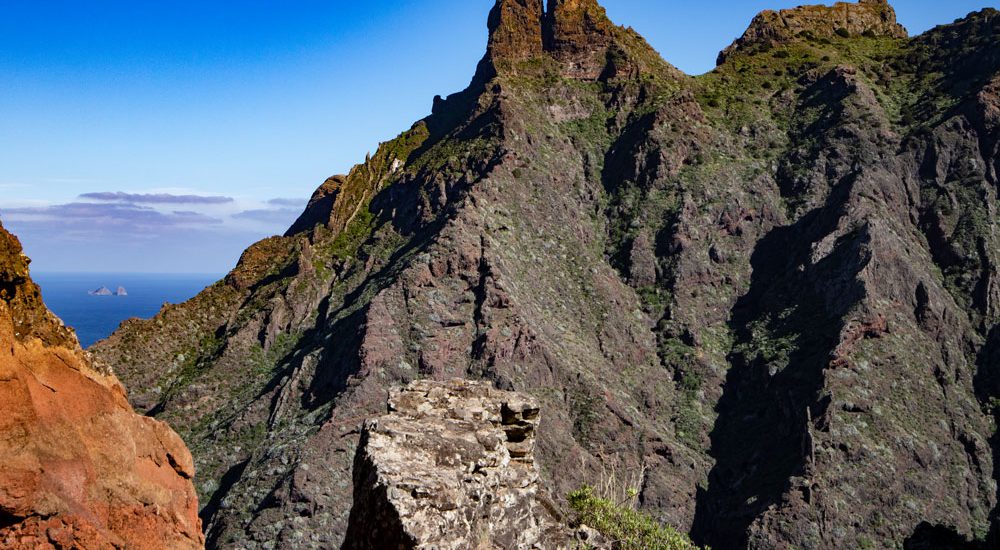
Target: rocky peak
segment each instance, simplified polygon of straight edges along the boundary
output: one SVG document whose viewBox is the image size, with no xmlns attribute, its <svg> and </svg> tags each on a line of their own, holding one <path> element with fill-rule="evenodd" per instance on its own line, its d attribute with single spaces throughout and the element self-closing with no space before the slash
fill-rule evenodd
<svg viewBox="0 0 1000 550">
<path fill-rule="evenodd" d="M 612 43 L 616 28 L 608 18 L 605 9 L 598 4 L 597 0 L 551 0 L 547 17 L 547 46 L 556 58 L 564 63 L 566 71 L 572 76 L 587 78 L 597 78 L 605 65 L 605 57 L 608 46 Z"/>
<path fill-rule="evenodd" d="M 836 35 L 847 36 L 860 35 L 905 38 L 909 35 L 907 30 L 897 22 L 895 11 L 886 0 L 861 0 L 857 3 L 839 2 L 832 6 L 811 5 L 778 11 L 766 10 L 757 15 L 744 35 L 720 53 L 718 63 L 722 63 L 733 54 L 754 46 L 773 45 L 790 41 L 797 37 L 809 34 L 818 38 L 830 38 Z"/>
<path fill-rule="evenodd" d="M 543 28 L 544 10 L 542 0 L 497 0 L 488 17 L 489 38 L 486 53 L 477 70 L 476 80 L 485 81 L 494 77 L 504 68 L 514 63 L 535 57 L 543 53 L 544 47 Z"/>
<path fill-rule="evenodd" d="M 289 236 L 310 230 L 318 224 L 322 224 L 329 221 L 336 200 L 347 180 L 346 176 L 338 175 L 329 178 L 313 193 L 304 211 L 284 235 Z"/>
<path fill-rule="evenodd" d="M 556 548 L 570 539 L 567 533 L 540 503 L 539 471 L 534 459 L 535 433 L 539 418 L 539 405 L 529 396 L 494 389 L 490 383 L 461 380 L 442 382 L 423 380 L 389 392 L 389 414 L 365 423 L 354 466 L 354 504 L 344 549 L 391 548 Z"/>
<path fill-rule="evenodd" d="M 539 533 L 546 490 L 557 496 L 616 477 L 613 503 L 634 502 L 661 520 L 716 548 L 939 548 L 921 525 L 946 526 L 965 539 L 987 533 L 998 509 L 994 462 L 1000 451 L 992 409 L 1000 395 L 996 210 L 997 130 L 995 15 L 987 13 L 909 40 L 839 39 L 837 30 L 902 35 L 885 3 L 844 4 L 842 22 L 870 14 L 850 30 L 834 20 L 838 7 L 802 8 L 760 17 L 737 60 L 703 76 L 666 80 L 667 73 L 637 35 L 602 24 L 594 2 L 555 2 L 539 17 L 540 3 L 498 3 L 489 60 L 496 81 L 437 104 L 433 116 L 386 144 L 340 182 L 333 180 L 316 196 L 313 228 L 254 246 L 228 280 L 151 320 L 131 323 L 92 351 L 117 368 L 155 414 L 186 430 L 210 488 L 205 513 L 211 548 L 334 548 L 350 530 L 347 547 L 475 547 L 462 537 L 482 532 L 486 547 L 523 547 Z M 512 442 L 492 385 L 534 393 L 542 412 L 533 453 L 541 479 L 527 460 L 531 437 Z M 395 390 L 390 413 L 358 429 L 361 420 L 384 414 L 388 389 L 417 379 L 458 377 L 489 380 L 475 407 L 472 387 Z M 794 27 L 833 34 L 828 49 L 804 45 L 791 56 L 747 55 L 774 41 L 795 39 Z M 565 73 L 588 75 L 605 63 L 598 85 L 575 85 Z M 501 39 L 501 33 L 536 28 L 529 39 Z M 503 50 L 525 61 L 494 65 Z M 529 23 L 503 27 L 516 14 Z"/>
<path fill-rule="evenodd" d="M 557 52 L 584 48 L 593 43 L 606 43 L 613 35 L 616 27 L 609 19 L 604 8 L 595 0 L 551 0 L 547 13 L 548 50 Z"/>
<path fill-rule="evenodd" d="M 585 78 L 596 78 L 604 66 L 604 59 L 607 48 L 612 42 L 617 27 L 610 22 L 603 7 L 595 0 L 550 0 L 547 10 L 541 0 L 497 0 L 489 16 L 488 25 L 490 35 L 486 55 L 480 65 L 478 78 L 491 78 L 513 64 L 548 53 L 566 65 L 566 75 Z"/>
</svg>

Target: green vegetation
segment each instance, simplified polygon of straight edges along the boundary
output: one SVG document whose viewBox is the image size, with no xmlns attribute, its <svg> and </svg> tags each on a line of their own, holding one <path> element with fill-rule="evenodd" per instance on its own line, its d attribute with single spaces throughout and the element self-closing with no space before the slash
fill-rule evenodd
<svg viewBox="0 0 1000 550">
<path fill-rule="evenodd" d="M 411 163 L 425 163 L 427 155 L 422 155 L 419 161 L 409 158 L 424 145 L 429 137 L 429 131 L 425 123 L 420 122 L 396 138 L 380 145 L 376 153 L 363 163 L 352 168 L 341 190 L 342 195 L 335 206 L 335 220 L 339 215 L 344 227 L 331 238 L 329 234 L 319 241 L 326 244 L 320 246 L 313 264 L 321 279 L 331 275 L 330 262 L 357 257 L 361 248 L 379 228 L 376 213 L 371 211 L 371 201 L 382 188 L 395 182 L 399 177 L 398 173 L 401 168 L 412 170 Z"/>
<path fill-rule="evenodd" d="M 645 307 L 648 313 L 662 314 L 662 313 L 672 299 L 672 293 L 667 289 L 651 285 L 637 288 L 636 291 Z"/>
<path fill-rule="evenodd" d="M 669 526 L 661 525 L 651 517 L 627 506 L 625 502 L 617 503 L 598 497 L 592 487 L 584 487 L 569 495 L 570 506 L 576 514 L 576 522 L 595 529 L 611 541 L 616 549 L 623 550 L 695 550 L 699 549 L 687 537 Z M 629 500 L 634 500 L 639 492 L 633 488 L 629 493 Z"/>
<path fill-rule="evenodd" d="M 570 394 L 570 405 L 573 421 L 573 429 L 574 437 L 584 445 L 591 440 L 594 427 L 600 419 L 599 408 L 602 404 L 602 400 L 599 396 L 589 392 L 585 388 L 580 388 Z"/>
<path fill-rule="evenodd" d="M 699 78 L 696 96 L 710 118 L 731 128 L 757 124 L 771 119 L 779 127 L 787 130 L 790 118 L 800 106 L 787 92 L 801 92 L 802 77 L 811 71 L 820 76 L 840 65 L 857 68 L 858 77 L 870 87 L 891 117 L 899 121 L 903 116 L 904 107 L 915 102 L 912 79 L 924 76 L 899 71 L 901 59 L 907 51 L 907 40 L 869 36 L 817 38 L 807 33 L 794 42 L 777 46 L 763 45 L 736 54 L 715 70 Z"/>
<path fill-rule="evenodd" d="M 295 332 L 291 333 L 281 333 L 276 336 L 274 341 L 266 351 L 261 347 L 259 343 L 254 343 L 250 350 L 249 355 L 250 362 L 254 367 L 254 374 L 259 375 L 271 375 L 277 367 L 288 355 L 294 351 L 302 336 L 302 332 Z"/>
<path fill-rule="evenodd" d="M 787 310 L 780 313 L 777 324 L 767 314 L 761 319 L 755 320 L 748 325 L 750 340 L 739 349 L 749 357 L 758 357 L 764 362 L 779 372 L 783 370 L 789 365 L 791 353 L 797 348 L 799 335 L 793 331 L 789 331 L 786 321 L 792 314 Z"/>
<path fill-rule="evenodd" d="M 704 421 L 701 411 L 701 399 L 699 395 L 704 381 L 704 376 L 692 369 L 696 362 L 694 358 L 697 350 L 693 347 L 684 343 L 678 338 L 661 336 L 659 346 L 662 362 L 680 375 L 677 383 L 678 397 L 676 404 L 676 416 L 674 420 L 676 435 L 681 442 L 693 449 L 701 449 L 701 435 L 704 429 Z"/>
<path fill-rule="evenodd" d="M 372 232 L 375 220 L 373 215 L 367 207 L 362 207 L 354 218 L 334 239 L 324 251 L 324 256 L 329 258 L 344 259 L 354 255 Z"/>
<path fill-rule="evenodd" d="M 188 386 L 203 372 L 209 369 L 225 343 L 214 334 L 206 334 L 200 340 L 195 348 L 189 349 L 178 357 L 183 362 L 164 392 L 163 402 L 167 402 L 182 390 Z"/>
<path fill-rule="evenodd" d="M 959 27 L 945 27 L 931 31 L 931 36 L 914 40 L 876 36 L 872 32 L 852 36 L 846 29 L 838 29 L 833 37 L 818 37 L 809 32 L 802 32 L 794 42 L 778 45 L 764 44 L 748 47 L 735 53 L 714 71 L 697 78 L 696 97 L 712 120 L 733 129 L 771 119 L 787 130 L 785 122 L 801 105 L 789 91 L 802 92 L 802 77 L 810 73 L 819 76 L 839 66 L 846 67 L 873 92 L 892 122 L 913 131 L 938 123 L 954 107 L 983 84 L 974 80 L 991 73 L 982 66 L 1000 66 L 1000 58 L 995 47 L 998 26 L 987 17 L 974 17 Z"/>
</svg>

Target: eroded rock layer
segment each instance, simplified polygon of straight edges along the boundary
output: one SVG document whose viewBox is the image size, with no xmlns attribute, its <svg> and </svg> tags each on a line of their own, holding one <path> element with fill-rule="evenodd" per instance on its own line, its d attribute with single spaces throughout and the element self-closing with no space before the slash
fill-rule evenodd
<svg viewBox="0 0 1000 550">
<path fill-rule="evenodd" d="M 183 442 L 165 423 L 133 413 L 122 386 L 111 373 L 96 369 L 77 343 L 74 334 L 44 307 L 39 290 L 29 278 L 28 261 L 16 239 L 0 227 L 0 405 L 0 547 L 7 549 L 97 549 L 101 548 L 192 549 L 204 546 L 193 483 L 194 463 Z"/>
<path fill-rule="evenodd" d="M 347 533 L 359 423 L 381 414 L 387 388 L 421 379 L 479 379 L 533 396 L 547 414 L 537 433 L 536 455 L 542 478 L 561 508 L 569 491 L 613 477 L 618 485 L 639 487 L 642 508 L 714 548 L 846 548 L 924 546 L 941 537 L 996 545 L 996 404 L 1000 395 L 998 157 L 1000 13 L 987 9 L 912 39 L 897 25 L 890 5 L 876 1 L 762 14 L 710 74 L 688 78 L 662 60 L 635 32 L 612 25 L 595 0 L 498 0 L 490 20 L 490 48 L 468 90 L 434 102 L 433 113 L 320 190 L 292 232 L 251 247 L 231 275 L 187 304 L 168 307 L 153 321 L 130 323 L 93 350 L 129 382 L 135 404 L 184 431 L 198 463 L 209 542 L 224 548 L 336 548 Z"/>
</svg>

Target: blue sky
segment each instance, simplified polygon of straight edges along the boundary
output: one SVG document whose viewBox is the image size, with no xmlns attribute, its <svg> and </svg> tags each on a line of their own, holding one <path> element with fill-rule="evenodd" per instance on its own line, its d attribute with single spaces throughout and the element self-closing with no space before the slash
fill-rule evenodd
<svg viewBox="0 0 1000 550">
<path fill-rule="evenodd" d="M 157 1 L 8 0 L 0 4 L 0 190 L 0 216 L 8 228 L 19 234 L 39 271 L 226 272 L 246 246 L 264 236 L 280 233 L 292 222 L 315 187 L 331 174 L 344 172 L 375 148 L 429 112 L 432 98 L 465 88 L 486 45 L 485 21 L 493 0 L 387 0 L 368 2 L 331 0 Z M 637 28 L 668 60 L 692 75 L 712 69 L 716 53 L 741 34 L 753 16 L 762 9 L 791 7 L 802 2 L 778 0 L 718 0 L 712 3 L 683 0 L 604 0 L 614 21 Z M 915 33 L 997 3 L 986 0 L 900 0 L 894 3 L 902 23 Z"/>
</svg>

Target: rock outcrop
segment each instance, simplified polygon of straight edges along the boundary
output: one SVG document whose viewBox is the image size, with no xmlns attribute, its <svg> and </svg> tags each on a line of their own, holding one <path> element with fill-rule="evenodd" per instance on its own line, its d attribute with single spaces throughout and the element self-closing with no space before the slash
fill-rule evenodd
<svg viewBox="0 0 1000 550">
<path fill-rule="evenodd" d="M 135 414 L 127 402 L 124 388 L 111 373 L 95 368 L 77 343 L 74 334 L 44 307 L 39 291 L 28 275 L 28 261 L 16 239 L 0 227 L 0 397 L 3 413 L 0 417 L 0 547 L 7 549 L 163 549 L 192 549 L 204 547 L 193 480 L 193 459 L 182 441 L 165 423 Z"/>
<path fill-rule="evenodd" d="M 76 342 L 74 333 L 44 306 L 38 286 L 31 280 L 29 270 L 30 259 L 25 256 L 20 243 L 17 238 L 4 230 L 0 224 L 0 298 L 6 309 L 3 319 L 12 324 L 15 338 L 22 340 L 29 338 L 37 338 L 47 345 L 61 347 L 72 347 Z"/>
<path fill-rule="evenodd" d="M 595 0 L 551 0 L 546 10 L 541 0 L 498 0 L 489 16 L 489 39 L 487 52 L 480 64 L 472 86 L 484 84 L 501 74 L 519 74 L 525 61 L 554 60 L 559 64 L 559 72 L 566 76 L 583 79 L 597 79 L 614 66 L 609 63 L 609 54 L 617 55 L 619 61 L 627 59 L 635 64 L 652 63 L 662 70 L 668 67 L 640 36 L 630 29 L 618 27 L 608 19 L 605 9 Z M 674 69 L 669 68 L 677 76 L 681 74 Z"/>
<path fill-rule="evenodd" d="M 697 77 L 682 76 L 632 31 L 611 25 L 593 0 L 534 1 L 498 0 L 491 19 L 490 51 L 467 90 L 434 101 L 432 113 L 319 191 L 293 232 L 253 245 L 230 275 L 186 304 L 166 307 L 153 321 L 132 321 L 92 350 L 130 385 L 134 404 L 181 430 L 198 463 L 209 545 L 230 548 L 322 548 L 339 546 L 348 532 L 360 422 L 383 413 L 387 389 L 419 380 L 481 379 L 500 389 L 532 395 L 546 415 L 537 429 L 535 455 L 542 482 L 562 511 L 570 492 L 615 474 L 620 486 L 638 488 L 642 510 L 716 548 L 815 548 L 924 547 L 936 540 L 973 540 L 996 548 L 1000 526 L 996 484 L 1000 390 L 1000 224 L 998 220 L 1000 12 L 987 10 L 908 39 L 883 1 L 761 15 L 714 71 Z"/>
<path fill-rule="evenodd" d="M 617 36 L 626 32 L 612 24 L 605 11 L 596 0 L 551 0 L 547 20 L 548 49 L 556 59 L 562 63 L 562 72 L 578 78 L 599 78 L 607 65 L 607 52 L 614 43 Z"/>
<path fill-rule="evenodd" d="M 292 225 L 285 235 L 292 235 L 311 230 L 315 225 L 324 224 L 330 220 L 334 205 L 341 189 L 347 179 L 343 176 L 333 176 L 321 185 L 312 195 L 303 213 Z"/>
<path fill-rule="evenodd" d="M 362 550 L 376 548 L 495 549 L 518 548 L 557 548 L 567 546 L 569 530 L 551 515 L 554 508 L 540 485 L 540 474 L 534 459 L 535 431 L 539 421 L 539 405 L 529 396 L 494 389 L 490 383 L 462 380 L 446 382 L 418 381 L 389 393 L 389 414 L 365 423 L 354 466 L 354 503 L 344 548 Z"/>
<path fill-rule="evenodd" d="M 897 22 L 895 10 L 889 5 L 888 0 L 861 0 L 857 3 L 847 2 L 838 2 L 832 6 L 812 5 L 777 11 L 765 11 L 756 16 L 745 34 L 720 54 L 718 63 L 721 64 L 735 52 L 753 47 L 772 46 L 801 38 L 824 38 L 860 36 L 903 38 L 908 36 L 907 30 Z"/>
<path fill-rule="evenodd" d="M 527 60 L 542 54 L 544 45 L 542 20 L 544 16 L 543 0 L 504 0 L 496 3 L 488 17 L 489 39 L 484 63 L 493 66 L 499 63 L 507 64 Z"/>
</svg>

